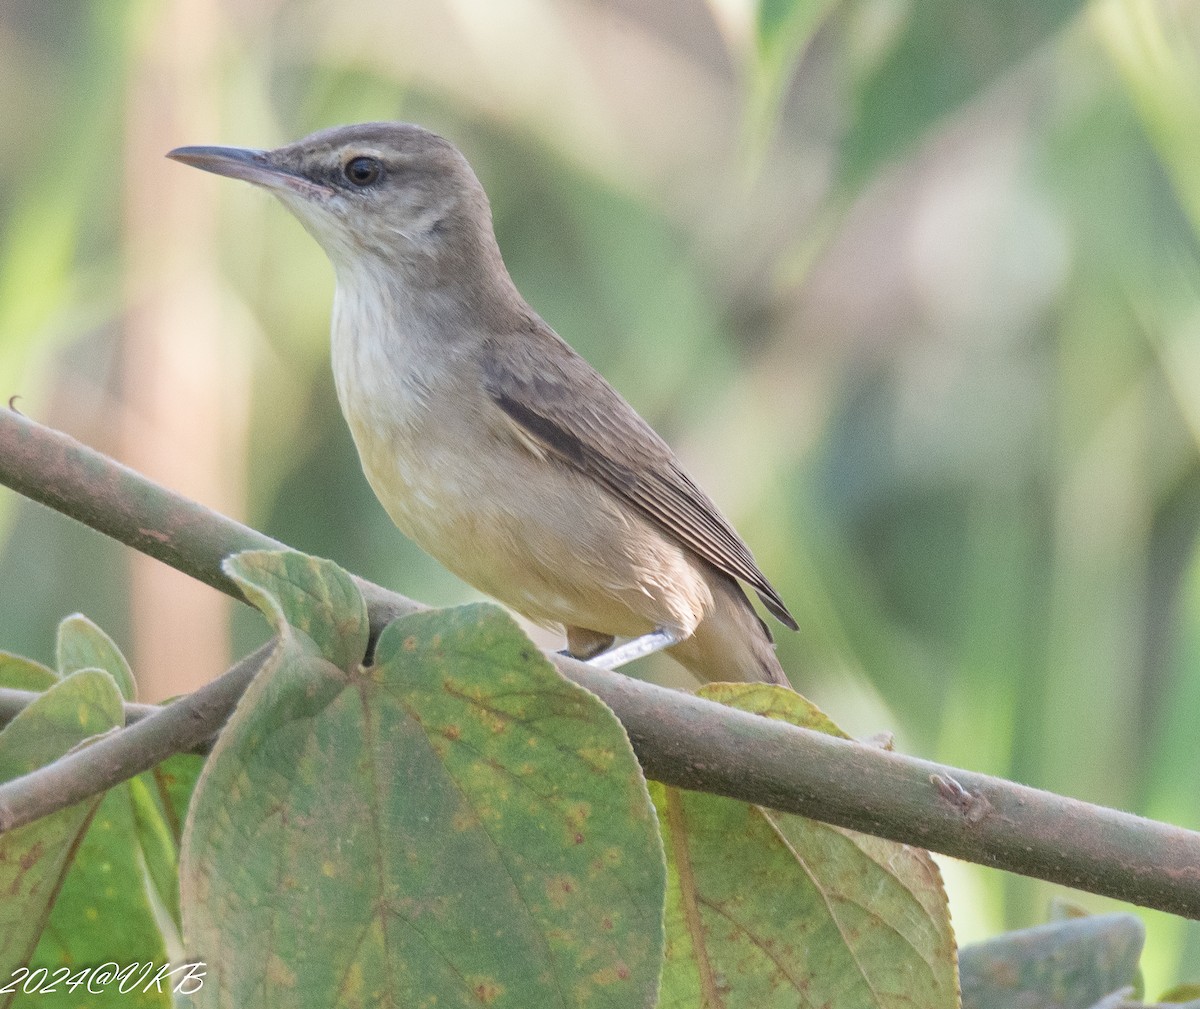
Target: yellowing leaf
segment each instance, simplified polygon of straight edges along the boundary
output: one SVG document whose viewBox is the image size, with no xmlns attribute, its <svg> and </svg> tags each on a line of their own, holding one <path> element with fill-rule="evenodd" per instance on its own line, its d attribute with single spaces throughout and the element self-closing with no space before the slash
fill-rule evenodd
<svg viewBox="0 0 1200 1009">
<path fill-rule="evenodd" d="M 190 958 L 207 960 L 211 974 L 195 1005 L 464 1007 L 649 1009 L 655 1003 L 661 959 L 664 866 L 651 804 L 628 740 L 612 713 L 594 697 L 561 677 L 503 611 L 489 605 L 413 614 L 393 622 L 380 637 L 372 666 L 361 665 L 367 641 L 366 609 L 348 577 L 333 565 L 294 554 L 240 554 L 227 569 L 274 621 L 281 643 L 238 706 L 200 778 L 190 807 L 181 864 L 185 940 Z"/>
<path fill-rule="evenodd" d="M 798 1005 L 837 1009 L 958 1009 L 955 945 L 940 876 L 930 856 L 922 850 L 728 799 L 652 784 L 668 858 L 667 949 L 661 1009 L 795 1009 Z M 791 691 L 772 686 L 715 684 L 702 688 L 702 696 L 754 713 L 837 735 L 841 733 L 819 710 Z"/>
</svg>

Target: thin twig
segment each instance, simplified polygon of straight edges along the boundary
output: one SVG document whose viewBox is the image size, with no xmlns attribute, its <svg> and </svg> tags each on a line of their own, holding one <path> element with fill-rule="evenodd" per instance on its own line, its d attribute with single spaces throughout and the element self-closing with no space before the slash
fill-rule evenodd
<svg viewBox="0 0 1200 1009">
<path fill-rule="evenodd" d="M 604 699 L 624 724 L 647 775 L 665 783 L 749 801 L 996 867 L 1200 919 L 1200 834 L 983 775 L 944 766 L 739 712 L 710 702 L 552 655 L 561 672 Z M 224 590 L 236 592 L 218 567 L 223 556 L 246 548 L 280 545 L 162 488 L 64 436 L 11 412 L 0 411 L 0 481 Z M 222 724 L 264 653 L 261 648 L 211 685 L 150 714 L 137 709 L 138 723 L 22 778 L 0 785 L 0 825 L 13 827 L 102 790 L 206 739 Z M 420 604 L 360 580 L 375 629 Z"/>
<path fill-rule="evenodd" d="M 12 688 L 0 687 L 0 726 L 6 725 L 10 721 L 26 707 L 40 696 L 40 692 Z M 130 702 L 124 704 L 125 726 L 131 726 L 154 714 L 161 712 L 166 705 L 159 705 Z M 218 721 L 210 734 L 190 748 L 186 752 L 202 755 L 207 754 L 211 748 L 212 735 L 220 729 L 222 722 Z"/>
<path fill-rule="evenodd" d="M 173 753 L 187 752 L 210 738 L 220 729 L 274 645 L 274 639 L 236 663 L 233 667 L 195 692 L 140 717 L 127 713 L 127 728 L 98 739 L 33 772 L 0 784 L 0 833 L 15 828 L 73 804 L 150 769 Z"/>
</svg>

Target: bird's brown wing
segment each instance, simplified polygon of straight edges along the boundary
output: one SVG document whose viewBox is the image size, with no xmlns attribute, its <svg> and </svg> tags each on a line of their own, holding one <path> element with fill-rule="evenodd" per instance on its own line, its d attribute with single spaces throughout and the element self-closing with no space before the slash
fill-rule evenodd
<svg viewBox="0 0 1200 1009">
<path fill-rule="evenodd" d="M 768 610 L 790 629 L 798 627 L 781 598 L 756 565 L 749 549 L 705 493 L 687 475 L 669 447 L 635 411 L 590 365 L 545 325 L 534 318 L 528 330 L 510 337 L 496 336 L 487 341 L 482 361 L 484 385 L 493 400 L 520 432 L 551 455 L 598 482 L 611 493 L 635 507 L 657 527 L 718 570 L 753 587 Z"/>
</svg>

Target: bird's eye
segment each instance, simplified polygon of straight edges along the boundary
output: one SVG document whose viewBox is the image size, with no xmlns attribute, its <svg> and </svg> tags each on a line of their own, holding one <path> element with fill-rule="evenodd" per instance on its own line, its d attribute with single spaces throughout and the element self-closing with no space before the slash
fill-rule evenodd
<svg viewBox="0 0 1200 1009">
<path fill-rule="evenodd" d="M 382 165 L 377 159 L 364 156 L 354 158 L 345 164 L 343 171 L 345 178 L 352 184 L 358 187 L 367 187 L 377 182 L 382 173 Z"/>
</svg>

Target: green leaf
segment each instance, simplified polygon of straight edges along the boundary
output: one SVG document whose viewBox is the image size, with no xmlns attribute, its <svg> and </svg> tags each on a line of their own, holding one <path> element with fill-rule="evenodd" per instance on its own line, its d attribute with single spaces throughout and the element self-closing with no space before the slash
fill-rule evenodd
<svg viewBox="0 0 1200 1009">
<path fill-rule="evenodd" d="M 116 688 L 112 678 L 100 670 L 85 670 L 58 681 L 14 718 L 0 733 L 0 782 L 11 780 L 52 762 L 70 751 L 85 739 L 110 730 L 124 722 L 119 692 L 112 693 L 109 688 Z"/>
<path fill-rule="evenodd" d="M 81 836 L 101 800 L 97 796 L 0 836 L 0 928 L 0 978 L 9 979 L 14 969 L 26 965 L 37 944 Z M 0 733 L 0 781 L 9 781 L 57 759 L 90 737 L 110 730 L 124 722 L 120 695 L 110 675 L 97 670 L 85 670 L 62 679 L 24 709 Z M 0 996 L 0 1006 L 11 1005 L 11 996 Z"/>
<path fill-rule="evenodd" d="M 204 757 L 191 754 L 176 754 L 161 763 L 152 771 L 142 777 L 153 780 L 152 790 L 159 809 L 177 845 L 182 841 L 184 821 L 197 782 L 205 764 Z"/>
<path fill-rule="evenodd" d="M 930 856 L 922 850 L 723 798 L 652 784 L 668 854 L 667 949 L 661 1009 L 719 1006 L 724 1009 L 820 1006 L 824 1009 L 875 1009 L 879 1007 L 958 1007 L 953 935 L 940 876 Z M 837 735 L 841 732 L 814 706 L 790 690 L 765 685 L 711 684 L 699 691 L 706 698 L 746 711 Z"/>
<path fill-rule="evenodd" d="M 1056 1009 L 1088 1009 L 1108 995 L 1133 983 L 1144 940 L 1144 927 L 1138 918 L 1129 914 L 1111 914 L 1072 919 L 1005 934 L 961 950 L 959 959 L 964 1009 L 999 1009 L 1019 1004 L 1036 1005 L 1053 997 Z"/>
<path fill-rule="evenodd" d="M 75 970 L 111 962 L 121 965 L 154 963 L 161 966 L 169 957 L 149 896 L 140 854 L 130 786 L 122 785 L 107 791 L 76 852 L 51 911 L 50 918 L 29 964 L 31 971 L 44 966 L 51 974 L 63 967 Z M 99 994 L 87 994 L 86 1006 L 138 1007 L 171 1007 L 170 992 L 142 991 L 139 986 L 122 993 L 118 984 L 105 985 Z M 28 1009 L 39 1007 L 70 1009 L 79 1005 L 82 996 L 59 985 L 53 993 L 42 992 L 18 997 L 12 1005 Z"/>
<path fill-rule="evenodd" d="M 162 964 L 168 954 L 147 889 L 140 838 L 152 839 L 155 833 L 150 817 L 157 814 L 142 785 L 135 781 L 109 790 L 98 804 L 87 804 L 95 812 L 82 837 L 77 842 L 33 953 L 27 958 L 30 971 L 45 968 L 52 974 L 61 968 L 151 962 Z M 118 686 L 125 699 L 133 700 L 135 687 L 129 666 L 111 639 L 89 619 L 77 614 L 59 624 L 56 658 L 61 672 L 70 678 L 88 671 Z M 121 991 L 115 983 L 88 995 L 89 1005 L 170 1006 L 169 992 Z M 48 992 L 17 995 L 12 1006 L 77 1006 L 79 996 L 60 984 Z M 171 900 L 175 859 L 146 859 L 146 864 L 159 870 L 156 881 L 168 909 L 178 914 L 178 899 Z M 133 807 L 138 800 L 151 806 L 136 818 Z M 170 837 L 163 823 L 156 833 Z M 118 724 L 124 720 L 118 699 Z"/>
<path fill-rule="evenodd" d="M 877 171 L 880 165 L 906 153 L 934 123 L 967 102 L 1041 47 L 1083 7 L 1080 0 L 927 0 L 908 6 L 909 15 L 890 48 L 858 85 L 852 125 L 842 144 L 843 171 L 850 190 L 856 190 Z"/>
<path fill-rule="evenodd" d="M 306 654 L 320 655 L 342 670 L 356 669 L 364 657 L 369 632 L 369 626 L 365 602 L 348 576 L 329 562 L 290 551 L 247 551 L 227 560 L 225 566 L 251 603 L 260 609 L 280 634 L 296 645 L 300 645 L 292 631 L 300 631 L 316 650 L 304 647 Z"/>
<path fill-rule="evenodd" d="M 813 0 L 760 0 L 758 5 L 757 30 L 760 44 L 766 46 L 774 45 L 787 30 L 791 22 L 803 11 L 814 6 Z"/>
<path fill-rule="evenodd" d="M 184 822 L 193 791 L 205 764 L 205 759 L 199 755 L 178 753 L 130 782 L 138 835 L 147 871 L 161 901 L 172 917 L 177 929 L 182 930 L 182 918 L 179 890 L 179 864 Z"/>
<path fill-rule="evenodd" d="M 367 640 L 366 608 L 347 576 L 333 565 L 291 554 L 250 553 L 226 563 L 231 575 L 274 621 L 281 643 L 237 707 L 200 777 L 186 827 L 181 872 L 186 947 L 191 958 L 207 960 L 211 973 L 196 1005 L 518 1007 L 639 1007 L 653 1005 L 661 957 L 664 866 L 651 807 L 629 743 L 615 717 L 594 697 L 563 679 L 501 610 L 481 605 L 404 616 L 381 634 L 373 666 L 360 666 Z"/>
<path fill-rule="evenodd" d="M 786 84 L 796 57 L 808 43 L 826 15 L 835 5 L 834 0 L 759 0 L 756 27 L 760 59 L 764 62 L 763 70 L 772 75 L 771 87 L 782 89 Z"/>
<path fill-rule="evenodd" d="M 47 667 L 32 660 L 6 652 L 0 652 L 0 686 L 13 689 L 36 691 L 43 691 L 59 681 L 59 677 L 55 672 Z"/>
<path fill-rule="evenodd" d="M 1173 987 L 1159 996 L 1158 1002 L 1172 1004 L 1193 1004 L 1200 1008 L 1200 983 L 1184 983 Z"/>
<path fill-rule="evenodd" d="M 760 0 L 758 5 L 756 31 L 757 39 L 756 64 L 749 76 L 746 140 L 751 158 L 760 161 L 765 155 L 780 104 L 800 56 L 828 15 L 836 6 L 835 0 Z"/>
<path fill-rule="evenodd" d="M 56 645 L 56 657 L 60 674 L 65 675 L 86 668 L 103 669 L 113 677 L 126 701 L 134 701 L 136 697 L 136 683 L 127 661 L 110 637 L 93 622 L 81 614 L 75 614 L 66 618 L 59 624 Z"/>
<path fill-rule="evenodd" d="M 1194 234 L 1200 235 L 1200 173 L 1196 169 L 1200 152 L 1200 64 L 1190 31 L 1183 29 L 1177 15 L 1169 9 L 1132 0 L 1123 0 L 1098 7 L 1093 23 L 1123 79 L 1133 104 L 1189 219 Z"/>
<path fill-rule="evenodd" d="M 127 782 L 132 808 L 137 842 L 141 848 L 146 872 L 160 900 L 174 922 L 176 930 L 181 932 L 182 924 L 178 882 L 179 838 L 174 834 L 156 794 L 153 789 L 156 781 L 153 770 Z"/>
</svg>

